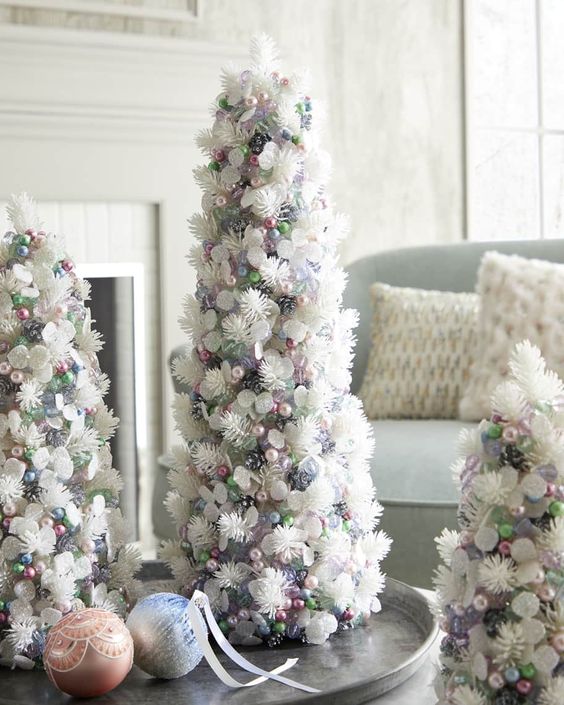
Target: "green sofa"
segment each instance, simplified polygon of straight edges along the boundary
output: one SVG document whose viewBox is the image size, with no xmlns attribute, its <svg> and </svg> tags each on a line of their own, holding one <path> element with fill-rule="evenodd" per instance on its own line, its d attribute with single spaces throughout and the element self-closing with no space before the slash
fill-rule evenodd
<svg viewBox="0 0 564 705">
<path fill-rule="evenodd" d="M 382 566 L 388 574 L 411 584 L 429 587 L 437 558 L 433 540 L 445 527 L 456 528 L 457 494 L 450 473 L 450 466 L 456 456 L 456 442 L 459 431 L 468 424 L 455 420 L 390 420 L 372 421 L 377 447 L 372 462 L 372 473 L 379 498 L 385 509 L 381 525 L 394 539 L 393 549 Z M 492 250 L 564 263 L 564 243 L 560 240 L 467 243 L 399 249 L 375 254 L 352 263 L 348 268 L 349 280 L 344 299 L 344 307 L 357 309 L 360 314 L 355 361 L 352 373 L 352 392 L 358 392 L 367 364 L 370 344 L 370 321 L 371 317 L 369 287 L 375 280 L 393 285 L 449 291 L 473 291 L 480 260 L 485 251 Z M 174 530 L 162 507 L 162 500 L 166 491 L 166 459 L 161 457 L 156 482 L 153 517 L 155 531 L 158 537 L 174 536 Z M 174 351 L 171 359 L 180 352 Z"/>
</svg>

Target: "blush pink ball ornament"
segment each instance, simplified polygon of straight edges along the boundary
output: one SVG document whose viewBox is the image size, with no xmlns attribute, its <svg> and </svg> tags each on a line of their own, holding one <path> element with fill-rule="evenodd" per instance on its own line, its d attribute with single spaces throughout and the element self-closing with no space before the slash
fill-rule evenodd
<svg viewBox="0 0 564 705">
<path fill-rule="evenodd" d="M 133 661 L 133 640 L 126 626 L 116 614 L 102 609 L 89 608 L 78 612 L 70 612 L 52 627 L 47 637 L 43 659 L 47 675 L 57 688 L 66 693 L 75 697 L 93 697 L 103 695 L 119 685 L 130 671 Z"/>
</svg>

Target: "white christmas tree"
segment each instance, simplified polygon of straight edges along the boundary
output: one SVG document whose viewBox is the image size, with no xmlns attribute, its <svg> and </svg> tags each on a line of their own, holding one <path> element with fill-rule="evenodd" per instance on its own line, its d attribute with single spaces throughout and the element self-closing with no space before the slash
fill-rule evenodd
<svg viewBox="0 0 564 705">
<path fill-rule="evenodd" d="M 440 704 L 456 705 L 564 705 L 564 421 L 564 385 L 546 366 L 539 350 L 526 341 L 517 346 L 511 359 L 509 379 L 493 391 L 491 420 L 482 422 L 476 432 L 466 432 L 461 440 L 464 456 L 453 468 L 461 486 L 458 533 L 446 530 L 437 541 L 442 563 L 435 576 L 442 626 L 447 633 L 441 644 L 441 669 L 436 682 Z"/>
<path fill-rule="evenodd" d="M 284 637 L 322 644 L 332 632 L 359 624 L 381 606 L 377 598 L 385 582 L 378 563 L 389 551 L 390 539 L 375 531 L 381 512 L 370 475 L 371 430 L 358 399 L 348 393 L 356 312 L 340 308 L 347 276 L 336 264 L 336 245 L 346 232 L 346 219 L 333 214 L 324 190 L 330 161 L 319 145 L 314 103 L 306 93 L 304 75 L 279 73 L 275 44 L 264 34 L 251 42 L 251 66 L 246 70 L 224 69 L 213 127 L 200 133 L 196 141 L 210 162 L 194 171 L 202 191 L 203 214 L 193 216 L 190 229 L 197 242 L 189 254 L 198 278 L 196 294 L 186 298 L 181 326 L 190 339 L 186 356 L 175 361 L 175 375 L 192 390 L 175 398 L 175 419 L 185 444 L 175 449 L 167 506 L 178 525 L 181 541 L 166 543 L 162 553 L 186 594 L 200 588 L 208 594 L 221 627 L 233 643 L 277 645 Z"/>
<path fill-rule="evenodd" d="M 90 311 L 84 303 L 89 297 L 90 285 L 76 275 L 61 238 L 41 230 L 34 203 L 26 194 L 11 199 L 7 210 L 14 230 L 5 233 L 0 245 L 0 663 L 27 667 L 40 664 L 46 632 L 65 613 L 86 606 L 100 606 L 123 614 L 137 582 L 131 579 L 139 564 L 138 550 L 124 545 L 125 527 L 118 500 L 122 482 L 113 467 L 108 441 L 119 422 L 102 402 L 110 380 L 100 371 L 96 354 L 102 346 L 99 334 L 91 327 Z"/>
</svg>

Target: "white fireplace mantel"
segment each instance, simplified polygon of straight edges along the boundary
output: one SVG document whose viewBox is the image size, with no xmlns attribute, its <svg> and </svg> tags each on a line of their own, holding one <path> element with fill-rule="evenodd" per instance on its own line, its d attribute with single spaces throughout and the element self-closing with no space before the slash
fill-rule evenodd
<svg viewBox="0 0 564 705">
<path fill-rule="evenodd" d="M 80 201 L 148 203 L 158 205 L 159 261 L 161 293 L 161 328 L 146 333 L 160 337 L 163 355 L 162 376 L 165 445 L 171 444 L 173 433 L 169 410 L 172 390 L 164 361 L 171 349 L 184 341 L 177 323 L 182 296 L 194 288 L 195 280 L 184 258 L 191 244 L 185 220 L 199 207 L 199 195 L 191 176 L 192 168 L 203 160 L 193 144 L 194 132 L 210 123 L 208 107 L 219 91 L 219 72 L 221 65 L 244 58 L 242 47 L 196 41 L 9 25 L 0 25 L 0 201 L 13 192 L 26 190 L 42 201 Z M 70 250 L 73 233 L 65 233 Z"/>
</svg>

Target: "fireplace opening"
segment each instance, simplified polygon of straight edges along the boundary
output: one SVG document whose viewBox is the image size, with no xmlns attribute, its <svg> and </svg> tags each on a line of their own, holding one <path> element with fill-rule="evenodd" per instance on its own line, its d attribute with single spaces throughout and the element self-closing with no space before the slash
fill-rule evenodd
<svg viewBox="0 0 564 705">
<path fill-rule="evenodd" d="M 120 419 L 118 431 L 110 441 L 114 467 L 120 472 L 124 485 L 120 500 L 122 511 L 131 529 L 130 534 L 131 539 L 139 539 L 139 497 L 145 450 L 147 445 L 146 435 L 144 351 L 143 298 L 143 264 L 82 265 L 77 272 L 91 283 L 91 299 L 87 303 L 91 311 L 93 327 L 103 335 L 104 346 L 98 355 L 101 370 L 108 375 L 111 384 L 105 402 Z"/>
</svg>

